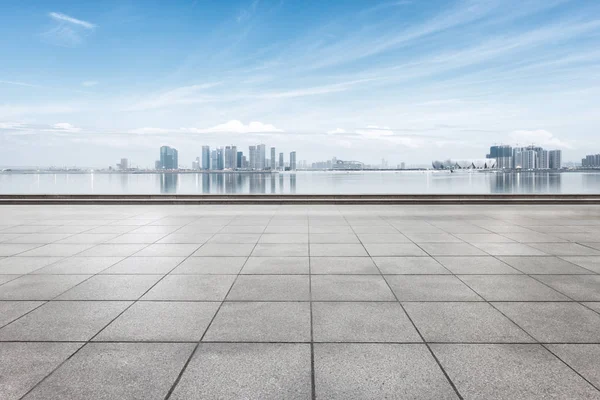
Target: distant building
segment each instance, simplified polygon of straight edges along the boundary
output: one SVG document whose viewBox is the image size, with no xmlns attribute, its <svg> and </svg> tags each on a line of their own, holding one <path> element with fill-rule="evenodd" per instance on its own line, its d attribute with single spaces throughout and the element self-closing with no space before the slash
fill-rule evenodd
<svg viewBox="0 0 600 400">
<path fill-rule="evenodd" d="M 404 170 L 405 168 L 406 170 L 405 162 L 401 162 L 400 167 L 400 169 Z"/>
<path fill-rule="evenodd" d="M 128 159 L 126 158 L 122 158 L 119 164 L 117 164 L 118 169 L 121 170 L 127 170 L 129 167 Z"/>
<path fill-rule="evenodd" d="M 552 150 L 548 152 L 549 168 L 552 169 L 561 169 L 562 167 L 562 151 L 560 150 Z"/>
<path fill-rule="evenodd" d="M 211 154 L 210 147 L 208 146 L 202 146 L 202 169 L 205 170 L 210 170 L 211 162 Z"/>
<path fill-rule="evenodd" d="M 531 169 L 535 169 L 537 166 L 537 157 L 538 153 L 536 150 L 530 149 L 531 150 L 526 150 L 522 152 L 522 167 L 520 168 L 527 170 Z"/>
<path fill-rule="evenodd" d="M 195 170 L 199 170 L 201 167 L 200 159 L 198 156 L 192 163 L 192 169 Z"/>
<path fill-rule="evenodd" d="M 222 147 L 216 149 L 216 168 L 213 169 L 219 170 L 223 170 L 225 167 L 225 153 L 223 148 Z"/>
<path fill-rule="evenodd" d="M 290 163 L 289 168 L 291 171 L 295 171 L 297 169 L 296 158 L 296 152 L 294 151 L 290 153 Z"/>
<path fill-rule="evenodd" d="M 218 165 L 217 158 L 217 152 L 216 150 L 212 150 L 210 154 L 210 170 L 214 170 L 217 169 L 217 163 Z"/>
<path fill-rule="evenodd" d="M 169 170 L 174 170 L 178 169 L 178 151 L 174 148 L 167 146 L 162 146 L 160 149 L 160 169 Z"/>
<path fill-rule="evenodd" d="M 248 169 L 253 170 L 257 169 L 257 147 L 255 146 L 249 146 L 249 164 Z"/>
<path fill-rule="evenodd" d="M 284 164 L 284 153 L 280 152 L 282 153 L 279 153 L 279 168 L 280 170 L 284 170 L 285 165 Z"/>
<path fill-rule="evenodd" d="M 237 152 L 236 159 L 236 168 L 240 169 L 245 168 L 243 160 L 244 160 L 243 152 L 239 151 L 241 152 Z"/>
<path fill-rule="evenodd" d="M 509 169 L 513 168 L 513 150 L 511 146 L 507 145 L 498 145 L 490 147 L 490 153 L 486 155 L 486 158 L 496 160 L 496 167 L 502 169 Z"/>
<path fill-rule="evenodd" d="M 332 163 L 329 169 L 338 170 L 362 170 L 364 169 L 364 165 L 362 162 L 358 161 L 349 161 L 339 160 L 335 159 L 335 163 Z M 333 160 L 330 161 L 333 162 Z"/>
<path fill-rule="evenodd" d="M 271 170 L 275 170 L 276 168 L 276 149 L 275 147 L 271 147 L 270 152 L 270 166 Z"/>
<path fill-rule="evenodd" d="M 432 163 L 433 169 L 448 169 L 452 170 L 457 169 L 491 169 L 496 168 L 496 159 L 485 158 L 487 159 L 469 159 L 457 160 L 435 161 Z"/>
<path fill-rule="evenodd" d="M 158 160 L 156 161 L 155 162 L 155 170 L 157 170 L 161 169 L 161 162 L 162 161 Z"/>
<path fill-rule="evenodd" d="M 237 147 L 235 146 L 226 146 L 225 148 L 224 159 L 224 168 L 227 169 L 234 169 L 236 168 L 237 160 Z"/>
<path fill-rule="evenodd" d="M 591 155 L 587 155 L 583 160 L 582 158 L 582 167 L 591 168 L 600 167 L 600 154 Z"/>
<path fill-rule="evenodd" d="M 256 146 L 257 157 L 256 158 L 257 162 L 256 163 L 256 169 L 259 170 L 264 170 L 266 167 L 266 147 L 264 144 L 260 144 Z"/>
</svg>

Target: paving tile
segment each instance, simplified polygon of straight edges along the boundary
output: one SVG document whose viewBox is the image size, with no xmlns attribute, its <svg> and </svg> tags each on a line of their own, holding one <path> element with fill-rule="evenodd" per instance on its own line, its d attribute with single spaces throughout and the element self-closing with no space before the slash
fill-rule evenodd
<svg viewBox="0 0 600 400">
<path fill-rule="evenodd" d="M 8 241 L 8 243 L 12 243 L 35 244 L 47 244 L 58 241 L 65 238 L 70 236 L 70 234 L 58 233 L 33 233 L 27 234 L 20 235 L 15 238 Z"/>
<path fill-rule="evenodd" d="M 454 235 L 464 241 L 470 243 L 510 243 L 514 241 L 505 236 L 494 233 L 458 233 Z"/>
<path fill-rule="evenodd" d="M 134 256 L 145 257 L 155 257 L 159 256 L 168 257 L 185 257 L 189 256 L 196 251 L 200 246 L 196 244 L 151 244 L 138 252 Z"/>
<path fill-rule="evenodd" d="M 379 271 L 371 259 L 367 257 L 311 257 L 311 274 L 379 274 Z"/>
<path fill-rule="evenodd" d="M 500 260 L 526 274 L 589 274 L 590 271 L 577 266 L 572 263 L 556 257 L 549 256 L 547 257 L 500 257 Z"/>
<path fill-rule="evenodd" d="M 319 342 L 421 342 L 420 337 L 399 303 L 385 302 L 314 302 L 313 307 L 313 319 L 314 341 Z"/>
<path fill-rule="evenodd" d="M 124 257 L 83 257 L 73 256 L 75 257 L 64 258 L 46 267 L 41 268 L 31 273 L 34 274 L 82 274 L 86 275 L 91 274 L 96 274 L 106 269 L 122 260 Z"/>
<path fill-rule="evenodd" d="M 318 225 L 317 226 L 311 225 L 309 229 L 311 234 L 353 234 L 354 232 L 350 226 L 348 225 Z"/>
<path fill-rule="evenodd" d="M 241 272 L 243 274 L 309 274 L 309 257 L 249 257 Z"/>
<path fill-rule="evenodd" d="M 399 301 L 483 301 L 478 295 L 456 277 L 447 275 L 387 275 L 386 279 Z"/>
<path fill-rule="evenodd" d="M 156 242 L 164 237 L 166 235 L 163 233 L 146 234 L 136 233 L 128 233 L 118 236 L 107 241 L 108 243 L 113 244 L 151 244 Z"/>
<path fill-rule="evenodd" d="M 268 225 L 264 231 L 265 236 L 267 234 L 308 234 L 309 230 L 308 229 L 308 224 L 304 225 L 293 226 L 285 225 Z"/>
<path fill-rule="evenodd" d="M 433 256 L 486 256 L 487 254 L 473 245 L 466 243 L 421 243 L 420 246 L 424 251 Z"/>
<path fill-rule="evenodd" d="M 314 344 L 314 360 L 316 397 L 322 399 L 341 399 L 345 400 L 356 399 L 410 398 L 415 399 L 454 399 L 458 398 L 454 391 L 425 345 L 417 344 Z"/>
<path fill-rule="evenodd" d="M 57 297 L 57 300 L 137 300 L 160 279 L 163 275 L 97 275 L 92 277 Z"/>
<path fill-rule="evenodd" d="M 481 302 L 451 302 L 437 303 L 428 302 L 424 303 L 410 302 L 404 304 L 406 311 L 427 342 L 459 342 L 463 343 L 476 342 L 503 342 L 507 343 L 522 342 L 534 342 L 531 337 L 489 304 Z"/>
<path fill-rule="evenodd" d="M 600 250 L 594 249 L 575 243 L 537 243 L 529 245 L 544 252 L 551 255 L 562 256 L 580 256 L 593 255 L 600 256 Z"/>
<path fill-rule="evenodd" d="M 398 233 L 398 230 L 391 226 L 387 225 L 353 225 L 352 228 L 355 233 L 358 234 L 370 233 L 375 234 L 394 234 Z M 312 228 L 311 231 L 312 234 Z"/>
<path fill-rule="evenodd" d="M 488 301 L 565 301 L 569 300 L 567 297 L 530 277 L 521 275 L 461 275 L 460 279 L 463 281 L 476 292 Z"/>
<path fill-rule="evenodd" d="M 314 244 L 360 244 L 358 237 L 353 233 L 327 234 L 329 233 L 310 233 L 310 239 L 311 245 Z"/>
<path fill-rule="evenodd" d="M 1 327 L 17 319 L 18 318 L 43 304 L 43 302 L 39 301 L 0 301 L 0 327 Z"/>
<path fill-rule="evenodd" d="M 132 234 L 162 234 L 165 236 L 176 231 L 180 228 L 179 226 L 157 225 L 147 225 L 135 229 L 129 232 Z"/>
<path fill-rule="evenodd" d="M 462 240 L 455 236 L 447 233 L 407 233 L 406 236 L 412 241 L 416 243 L 463 243 Z"/>
<path fill-rule="evenodd" d="M 58 244 L 97 244 L 104 243 L 120 235 L 115 233 L 109 234 L 94 234 L 82 233 L 80 234 L 76 234 L 65 238 L 56 242 Z"/>
<path fill-rule="evenodd" d="M 224 299 L 235 279 L 234 275 L 169 275 L 164 278 L 145 295 L 143 296 L 142 300 L 185 301 L 220 301 Z"/>
<path fill-rule="evenodd" d="M 237 398 L 241 395 L 248 399 L 311 399 L 311 357 L 309 344 L 227 343 L 201 343 L 170 399 L 226 399 Z"/>
<path fill-rule="evenodd" d="M 172 233 L 160 239 L 157 243 L 176 244 L 202 244 L 208 241 L 212 236 L 212 234 L 202 233 Z"/>
<path fill-rule="evenodd" d="M 73 287 L 79 284 L 90 277 L 90 275 L 25 275 L 0 286 L 0 300 L 50 300 Z"/>
<path fill-rule="evenodd" d="M 593 272 L 600 273 L 600 256 L 585 256 L 581 257 L 575 256 L 570 256 L 566 257 L 560 257 L 567 261 L 582 267 Z"/>
<path fill-rule="evenodd" d="M 225 226 L 220 229 L 218 233 L 225 233 L 240 234 L 245 233 L 249 234 L 251 233 L 262 234 L 265 230 L 265 226 L 254 226 Z M 185 228 L 182 228 L 179 232 L 183 232 Z"/>
<path fill-rule="evenodd" d="M 584 302 L 586 303 L 581 303 L 583 304 L 598 312 L 599 314 L 600 312 L 600 302 Z"/>
<path fill-rule="evenodd" d="M 22 256 L 33 257 L 65 257 L 72 256 L 76 254 L 80 253 L 92 247 L 92 244 L 48 244 L 25 252 L 21 254 Z"/>
<path fill-rule="evenodd" d="M 362 243 L 366 244 L 369 243 L 410 243 L 410 241 L 405 235 L 398 233 L 385 234 L 369 233 L 362 233 L 357 235 Z"/>
<path fill-rule="evenodd" d="M 249 234 L 217 233 L 207 242 L 211 243 L 248 244 L 253 244 L 257 243 L 262 234 L 258 234 L 260 233 Z"/>
<path fill-rule="evenodd" d="M 382 274 L 449 274 L 451 273 L 433 258 L 429 257 L 373 257 L 372 259 L 378 267 Z"/>
<path fill-rule="evenodd" d="M 22 275 L 0 275 L 0 285 L 11 281 L 21 276 Z"/>
<path fill-rule="evenodd" d="M 523 243 L 553 243 L 566 242 L 566 240 L 558 237 L 543 233 L 531 232 L 525 233 L 504 233 L 503 235 L 515 241 Z"/>
<path fill-rule="evenodd" d="M 248 257 L 191 257 L 186 259 L 170 273 L 173 274 L 238 274 L 244 265 Z"/>
<path fill-rule="evenodd" d="M 335 244 L 311 243 L 310 248 L 310 253 L 311 257 L 353 257 L 368 256 L 366 251 L 362 244 Z"/>
<path fill-rule="evenodd" d="M 185 257 L 140 257 L 135 256 L 124 259 L 111 267 L 102 271 L 102 274 L 167 274 L 183 261 L 185 260 Z"/>
<path fill-rule="evenodd" d="M 308 256 L 308 244 L 274 244 L 258 243 L 255 248 L 252 252 L 252 256 L 261 257 L 288 257 L 297 256 L 304 257 Z"/>
<path fill-rule="evenodd" d="M 0 341 L 85 341 L 89 340 L 131 304 L 130 302 L 86 301 L 53 301 L 47 303 L 8 325 L 0 330 Z"/>
<path fill-rule="evenodd" d="M 0 243 L 0 257 L 6 257 L 13 256 L 18 254 L 23 253 L 40 246 L 40 244 L 20 244 Z"/>
<path fill-rule="evenodd" d="M 370 256 L 374 257 L 383 256 L 427 256 L 427 254 L 418 246 L 412 243 L 401 243 L 397 244 L 379 243 L 365 243 L 364 245 Z"/>
<path fill-rule="evenodd" d="M 598 361 L 600 358 L 600 344 L 553 344 L 547 346 L 549 350 L 569 365 L 591 383 L 597 387 L 600 387 L 600 370 L 597 365 Z"/>
<path fill-rule="evenodd" d="M 568 367 L 540 345 L 530 344 L 440 344 L 431 346 L 446 372 L 464 398 L 485 399 L 507 399 L 522 400 L 555 398 L 572 399 L 595 399 L 599 397 L 598 392 Z"/>
<path fill-rule="evenodd" d="M 543 342 L 566 343 L 600 343 L 600 315 L 593 311 L 577 303 L 571 302 L 510 302 L 508 303 L 493 303 L 499 310 L 539 341 Z"/>
<path fill-rule="evenodd" d="M 238 257 L 249 256 L 252 252 L 255 246 L 254 244 L 228 244 L 208 243 L 203 245 L 197 251 L 193 253 L 193 256 L 200 256 L 204 257 L 209 256 Z"/>
<path fill-rule="evenodd" d="M 474 256 L 470 257 L 435 257 L 442 265 L 455 274 L 521 274 L 521 272 L 509 266 L 503 262 L 493 257 L 487 256 Z"/>
<path fill-rule="evenodd" d="M 19 399 L 37 384 L 77 350 L 83 344 L 77 343 L 0 343 L 0 397 L 4 400 L 14 400 Z"/>
<path fill-rule="evenodd" d="M 182 341 L 196 342 L 200 340 L 220 305 L 219 302 L 142 302 L 135 303 L 99 334 L 94 340 L 99 341 Z"/>
<path fill-rule="evenodd" d="M 194 348 L 194 344 L 178 343 L 89 343 L 65 363 L 53 374 L 33 390 L 26 398 L 43 400 L 66 399 L 164 399 Z"/>
<path fill-rule="evenodd" d="M 292 302 L 225 302 L 215 317 L 203 340 L 208 341 L 241 342 L 310 342 L 310 303 Z"/>
<path fill-rule="evenodd" d="M 309 243 L 309 237 L 307 233 L 294 234 L 292 233 L 284 233 L 270 234 L 264 233 L 260 238 L 259 243 L 285 244 L 304 243 Z"/>
<path fill-rule="evenodd" d="M 487 253 L 491 255 L 498 256 L 543 256 L 547 254 L 540 250 L 521 243 L 475 243 L 474 245 Z"/>
<path fill-rule="evenodd" d="M 312 295 L 312 300 L 318 301 L 395 301 L 394 296 L 382 276 L 368 275 L 315 275 L 311 277 Z"/>
<path fill-rule="evenodd" d="M 63 259 L 62 257 L 8 257 L 0 260 L 0 274 L 27 274 Z"/>
<path fill-rule="evenodd" d="M 309 276 L 303 275 L 244 275 L 237 278 L 226 299 L 229 300 L 240 300 L 249 301 L 253 300 L 260 301 L 306 301 L 310 300 Z"/>
<path fill-rule="evenodd" d="M 577 301 L 600 301 L 600 275 L 544 275 L 542 276 L 537 276 L 536 278 L 561 293 Z"/>
<path fill-rule="evenodd" d="M 145 244 L 99 244 L 77 255 L 79 256 L 98 257 L 98 256 L 105 257 L 113 257 L 117 256 L 122 257 L 127 257 L 133 255 L 148 245 Z"/>
</svg>

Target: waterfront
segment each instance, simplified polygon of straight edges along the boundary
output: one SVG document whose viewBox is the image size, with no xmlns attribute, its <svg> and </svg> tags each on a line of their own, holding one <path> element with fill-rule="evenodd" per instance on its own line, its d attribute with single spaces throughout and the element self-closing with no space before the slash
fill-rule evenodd
<svg viewBox="0 0 600 400">
<path fill-rule="evenodd" d="M 32 174 L 8 173 L 0 174 L 0 193 L 5 194 L 172 194 L 370 194 L 443 194 L 546 193 L 555 194 L 600 193 L 600 172 L 523 172 L 519 173 L 483 172 L 457 173 L 426 171 L 372 171 L 350 172 L 299 171 L 294 173 L 172 173 L 156 174 L 56 173 Z"/>
</svg>

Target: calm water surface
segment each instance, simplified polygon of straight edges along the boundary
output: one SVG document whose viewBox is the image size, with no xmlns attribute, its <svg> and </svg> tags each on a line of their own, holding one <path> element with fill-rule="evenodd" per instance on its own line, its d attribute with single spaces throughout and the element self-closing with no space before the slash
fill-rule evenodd
<svg viewBox="0 0 600 400">
<path fill-rule="evenodd" d="M 291 193 L 306 194 L 424 194 L 459 193 L 463 194 L 512 193 L 600 193 L 600 172 L 572 172 L 566 173 L 546 172 L 498 173 L 467 172 L 451 173 L 443 171 L 390 171 L 382 172 L 371 171 L 367 172 L 305 172 L 264 174 L 250 173 L 191 173 L 169 174 L 114 174 L 98 173 L 76 174 L 34 174 L 0 173 L 0 194 L 155 194 L 164 193 L 197 194 L 209 193 L 222 194 L 287 194 Z"/>
</svg>

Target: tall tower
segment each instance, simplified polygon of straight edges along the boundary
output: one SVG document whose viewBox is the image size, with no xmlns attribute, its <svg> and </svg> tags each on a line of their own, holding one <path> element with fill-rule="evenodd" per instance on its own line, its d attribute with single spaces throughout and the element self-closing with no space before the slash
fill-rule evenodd
<svg viewBox="0 0 600 400">
<path fill-rule="evenodd" d="M 284 170 L 284 153 L 282 152 L 280 153 L 279 154 L 279 168 L 280 170 Z"/>
<path fill-rule="evenodd" d="M 276 168 L 276 149 L 275 147 L 271 147 L 270 152 L 270 166 L 271 170 L 275 170 Z"/>
<path fill-rule="evenodd" d="M 210 147 L 205 145 L 206 146 L 202 146 L 202 169 L 205 170 L 209 170 L 211 165 L 210 161 L 211 157 Z"/>
<path fill-rule="evenodd" d="M 291 171 L 295 171 L 297 169 L 296 162 L 296 153 L 297 152 L 293 151 L 290 154 L 290 169 Z"/>
<path fill-rule="evenodd" d="M 260 144 L 256 146 L 257 156 L 257 164 L 256 169 L 259 170 L 264 170 L 266 166 L 266 147 L 264 144 Z"/>
</svg>

